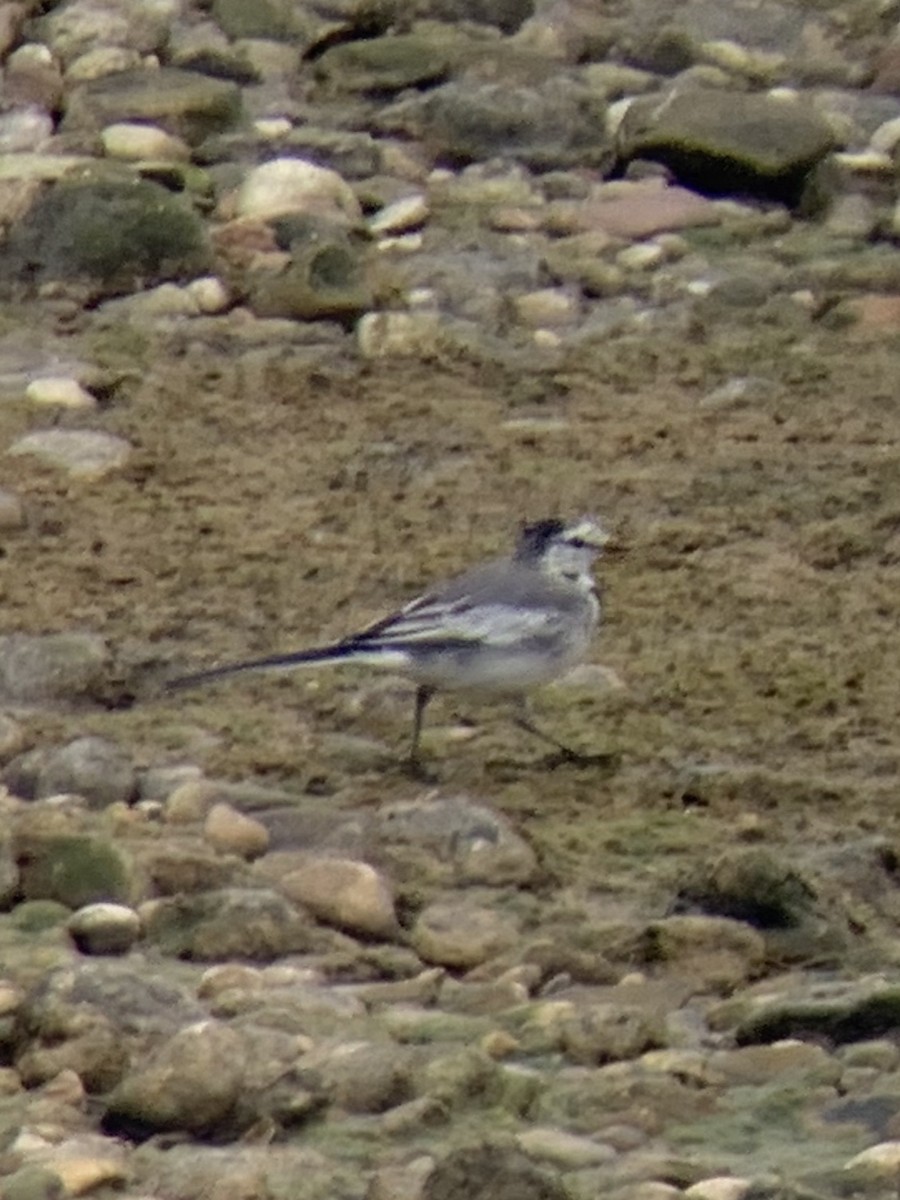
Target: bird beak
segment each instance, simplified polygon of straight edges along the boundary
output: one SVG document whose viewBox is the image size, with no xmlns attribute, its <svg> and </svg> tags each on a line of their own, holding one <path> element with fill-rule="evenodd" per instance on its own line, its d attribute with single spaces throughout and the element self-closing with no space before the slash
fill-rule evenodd
<svg viewBox="0 0 900 1200">
<path fill-rule="evenodd" d="M 571 535 L 580 539 L 585 543 L 601 551 L 606 547 L 612 537 L 596 517 L 586 514 L 581 519 L 579 523 L 570 531 Z"/>
</svg>

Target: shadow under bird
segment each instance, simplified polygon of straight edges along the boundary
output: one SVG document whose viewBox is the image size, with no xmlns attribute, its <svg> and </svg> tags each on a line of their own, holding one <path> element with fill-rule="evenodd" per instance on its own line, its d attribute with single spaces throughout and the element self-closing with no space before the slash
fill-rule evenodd
<svg viewBox="0 0 900 1200">
<path fill-rule="evenodd" d="M 516 725 L 555 747 L 564 760 L 584 763 L 608 760 L 608 756 L 579 754 L 536 727 L 528 715 L 524 694 L 532 688 L 555 680 L 585 658 L 602 613 L 592 567 L 609 538 L 597 519 L 586 516 L 567 523 L 553 517 L 522 526 L 511 556 L 481 564 L 431 589 L 397 611 L 354 634 L 328 645 L 214 667 L 169 681 L 170 691 L 190 688 L 246 672 L 279 671 L 334 664 L 359 663 L 393 670 L 411 678 L 417 685 L 408 766 L 420 770 L 420 738 L 426 706 L 437 691 L 464 690 L 510 699 L 516 704 Z"/>
</svg>

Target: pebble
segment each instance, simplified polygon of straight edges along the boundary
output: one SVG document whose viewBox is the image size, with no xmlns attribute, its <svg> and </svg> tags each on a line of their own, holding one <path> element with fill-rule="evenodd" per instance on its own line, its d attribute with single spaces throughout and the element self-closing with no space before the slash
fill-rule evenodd
<svg viewBox="0 0 900 1200">
<path fill-rule="evenodd" d="M 309 909 L 318 919 L 348 930 L 372 936 L 389 938 L 396 935 L 398 927 L 391 890 L 385 878 L 367 863 L 337 858 L 313 859 L 282 877 L 280 886 L 286 896 Z"/>
<path fill-rule="evenodd" d="M 52 406 L 76 410 L 94 409 L 97 405 L 96 398 L 75 379 L 60 377 L 44 377 L 33 380 L 26 388 L 26 399 L 36 405 L 50 407 Z"/>
<path fill-rule="evenodd" d="M 203 829 L 205 839 L 217 850 L 223 853 L 231 853 L 247 860 L 252 860 L 264 854 L 269 847 L 269 832 L 262 823 L 242 813 L 229 804 L 221 801 L 212 805 L 205 818 Z"/>
<path fill-rule="evenodd" d="M 101 132 L 100 137 L 106 156 L 127 161 L 152 160 L 178 162 L 190 161 L 190 148 L 184 141 L 155 126 L 130 122 L 119 122 L 106 126 Z"/>
<path fill-rule="evenodd" d="M 405 233 L 418 228 L 427 220 L 429 213 L 428 204 L 424 194 L 418 193 L 410 196 L 403 197 L 385 206 L 369 219 L 368 225 L 370 233 L 375 236 Z"/>
<path fill-rule="evenodd" d="M 844 1166 L 848 1169 L 863 1169 L 867 1172 L 884 1179 L 895 1179 L 900 1178 L 900 1141 L 885 1141 L 869 1147 L 848 1160 Z"/>
<path fill-rule="evenodd" d="M 219 278 L 215 276 L 206 276 L 191 281 L 184 290 L 196 306 L 197 310 L 203 314 L 214 315 L 227 311 L 232 302 L 231 294 L 226 284 Z"/>
<path fill-rule="evenodd" d="M 616 1158 L 616 1152 L 607 1144 L 552 1128 L 534 1127 L 517 1136 L 516 1141 L 520 1148 L 531 1158 L 552 1163 L 562 1169 L 569 1170 L 605 1164 Z"/>
<path fill-rule="evenodd" d="M 311 213 L 351 222 L 361 219 L 361 209 L 352 189 L 337 172 L 299 158 L 283 158 L 273 160 L 251 170 L 239 188 L 236 200 L 236 214 L 240 217 L 266 220 L 289 213 Z"/>
<path fill-rule="evenodd" d="M 24 524 L 25 518 L 23 505 L 19 496 L 12 492 L 0 489 L 0 530 L 11 530 L 19 528 Z"/>
<path fill-rule="evenodd" d="M 67 923 L 67 929 L 81 952 L 92 955 L 118 955 L 126 953 L 134 946 L 140 934 L 141 924 L 139 914 L 125 905 L 101 902 L 82 907 L 75 912 Z"/>
<path fill-rule="evenodd" d="M 17 456 L 33 456 L 50 466 L 61 469 L 74 479 L 86 482 L 98 481 L 126 466 L 133 449 L 124 438 L 98 431 L 50 429 L 24 435 L 12 443 L 6 453 Z"/>
<path fill-rule="evenodd" d="M 701 1180 L 687 1188 L 683 1194 L 690 1200 L 742 1200 L 751 1189 L 752 1181 L 746 1178 L 726 1176 L 718 1176 Z"/>
<path fill-rule="evenodd" d="M 405 312 L 368 312 L 357 322 L 357 336 L 360 352 L 364 358 L 377 359 L 412 357 L 427 357 L 437 351 L 444 340 L 442 319 L 439 313 L 427 311 Z"/>
<path fill-rule="evenodd" d="M 221 784 L 202 778 L 190 778 L 179 784 L 171 791 L 166 799 L 164 809 L 164 820 L 171 824 L 188 824 L 203 821 L 210 810 L 218 803 L 222 802 L 223 790 Z"/>
<path fill-rule="evenodd" d="M 517 942 L 519 935 L 518 923 L 509 915 L 471 904 L 462 899 L 437 901 L 422 910 L 413 927 L 411 937 L 413 947 L 425 961 L 456 969 L 470 969 L 510 949 Z"/>
</svg>

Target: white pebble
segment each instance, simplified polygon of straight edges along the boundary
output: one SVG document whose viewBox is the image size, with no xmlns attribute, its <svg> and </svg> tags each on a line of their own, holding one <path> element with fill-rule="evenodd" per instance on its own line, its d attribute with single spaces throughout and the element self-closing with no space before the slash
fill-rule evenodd
<svg viewBox="0 0 900 1200">
<path fill-rule="evenodd" d="M 184 289 L 194 302 L 201 313 L 212 315 L 223 312 L 229 307 L 231 300 L 230 294 L 224 282 L 215 276 L 207 276 L 193 280 Z"/>
<path fill-rule="evenodd" d="M 750 1181 L 744 1178 L 725 1176 L 716 1176 L 699 1181 L 686 1189 L 683 1195 L 691 1200 L 740 1200 L 750 1189 Z"/>
<path fill-rule="evenodd" d="M 253 121 L 253 128 L 257 135 L 267 140 L 276 140 L 289 134 L 292 128 L 290 120 L 284 117 L 262 118 Z"/>
<path fill-rule="evenodd" d="M 421 226 L 430 214 L 426 198 L 420 192 L 402 198 L 386 205 L 369 220 L 369 231 L 375 235 L 393 234 L 407 232 Z"/>
<path fill-rule="evenodd" d="M 73 378 L 63 377 L 46 377 L 33 380 L 26 388 L 25 396 L 29 402 L 44 406 L 53 406 L 71 409 L 88 409 L 96 407 L 96 399 Z"/>
<path fill-rule="evenodd" d="M 251 170 L 239 188 L 236 200 L 236 212 L 238 216 L 266 219 L 292 212 L 313 212 L 358 220 L 361 216 L 361 210 L 353 190 L 337 172 L 298 158 L 279 158 L 263 164 Z"/>
<path fill-rule="evenodd" d="M 616 256 L 616 263 L 624 269 L 635 270 L 648 270 L 659 265 L 665 259 L 665 250 L 655 242 L 640 242 L 627 247 L 620 251 Z"/>
<path fill-rule="evenodd" d="M 190 149 L 184 141 L 155 126 L 133 122 L 119 122 L 108 125 L 101 132 L 100 137 L 106 156 L 127 161 L 151 160 L 178 162 L 185 162 L 190 160 Z"/>
<path fill-rule="evenodd" d="M 882 123 L 871 135 L 869 149 L 877 153 L 888 155 L 892 155 L 900 141 L 900 117 L 894 117 Z"/>
<path fill-rule="evenodd" d="M 7 451 L 11 456 L 34 455 L 50 465 L 63 469 L 72 477 L 87 481 L 99 479 L 125 465 L 131 453 L 131 446 L 125 439 L 98 431 L 80 430 L 48 429 L 25 435 L 13 443 Z"/>
<path fill-rule="evenodd" d="M 900 1141 L 886 1141 L 869 1147 L 848 1160 L 845 1165 L 845 1169 L 864 1168 L 879 1176 L 888 1176 L 894 1178 L 900 1176 Z"/>
</svg>

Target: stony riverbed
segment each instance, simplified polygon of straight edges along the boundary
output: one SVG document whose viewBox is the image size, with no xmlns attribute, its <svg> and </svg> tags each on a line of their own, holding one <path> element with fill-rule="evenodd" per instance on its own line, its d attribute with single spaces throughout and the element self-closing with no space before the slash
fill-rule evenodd
<svg viewBox="0 0 900 1200">
<path fill-rule="evenodd" d="M 897 817 L 900 291 L 900 10 L 893 3 L 623 4 L 420 0 L 416 5 L 162 0 L 0 4 L 0 463 L 0 1190 L 7 1200 L 84 1194 L 165 1200 L 463 1200 L 735 1200 L 895 1195 L 900 1172 L 900 830 Z M 346 670 L 241 680 L 167 696 L 164 681 L 194 667 L 318 643 L 357 628 L 476 559 L 504 551 L 521 519 L 599 512 L 614 536 L 600 570 L 606 615 L 591 663 L 534 698 L 539 721 L 569 743 L 611 756 L 607 766 L 555 766 L 497 708 L 454 696 L 436 700 L 424 744 L 434 779 L 415 781 L 402 771 L 412 693 L 403 679 Z"/>
</svg>

